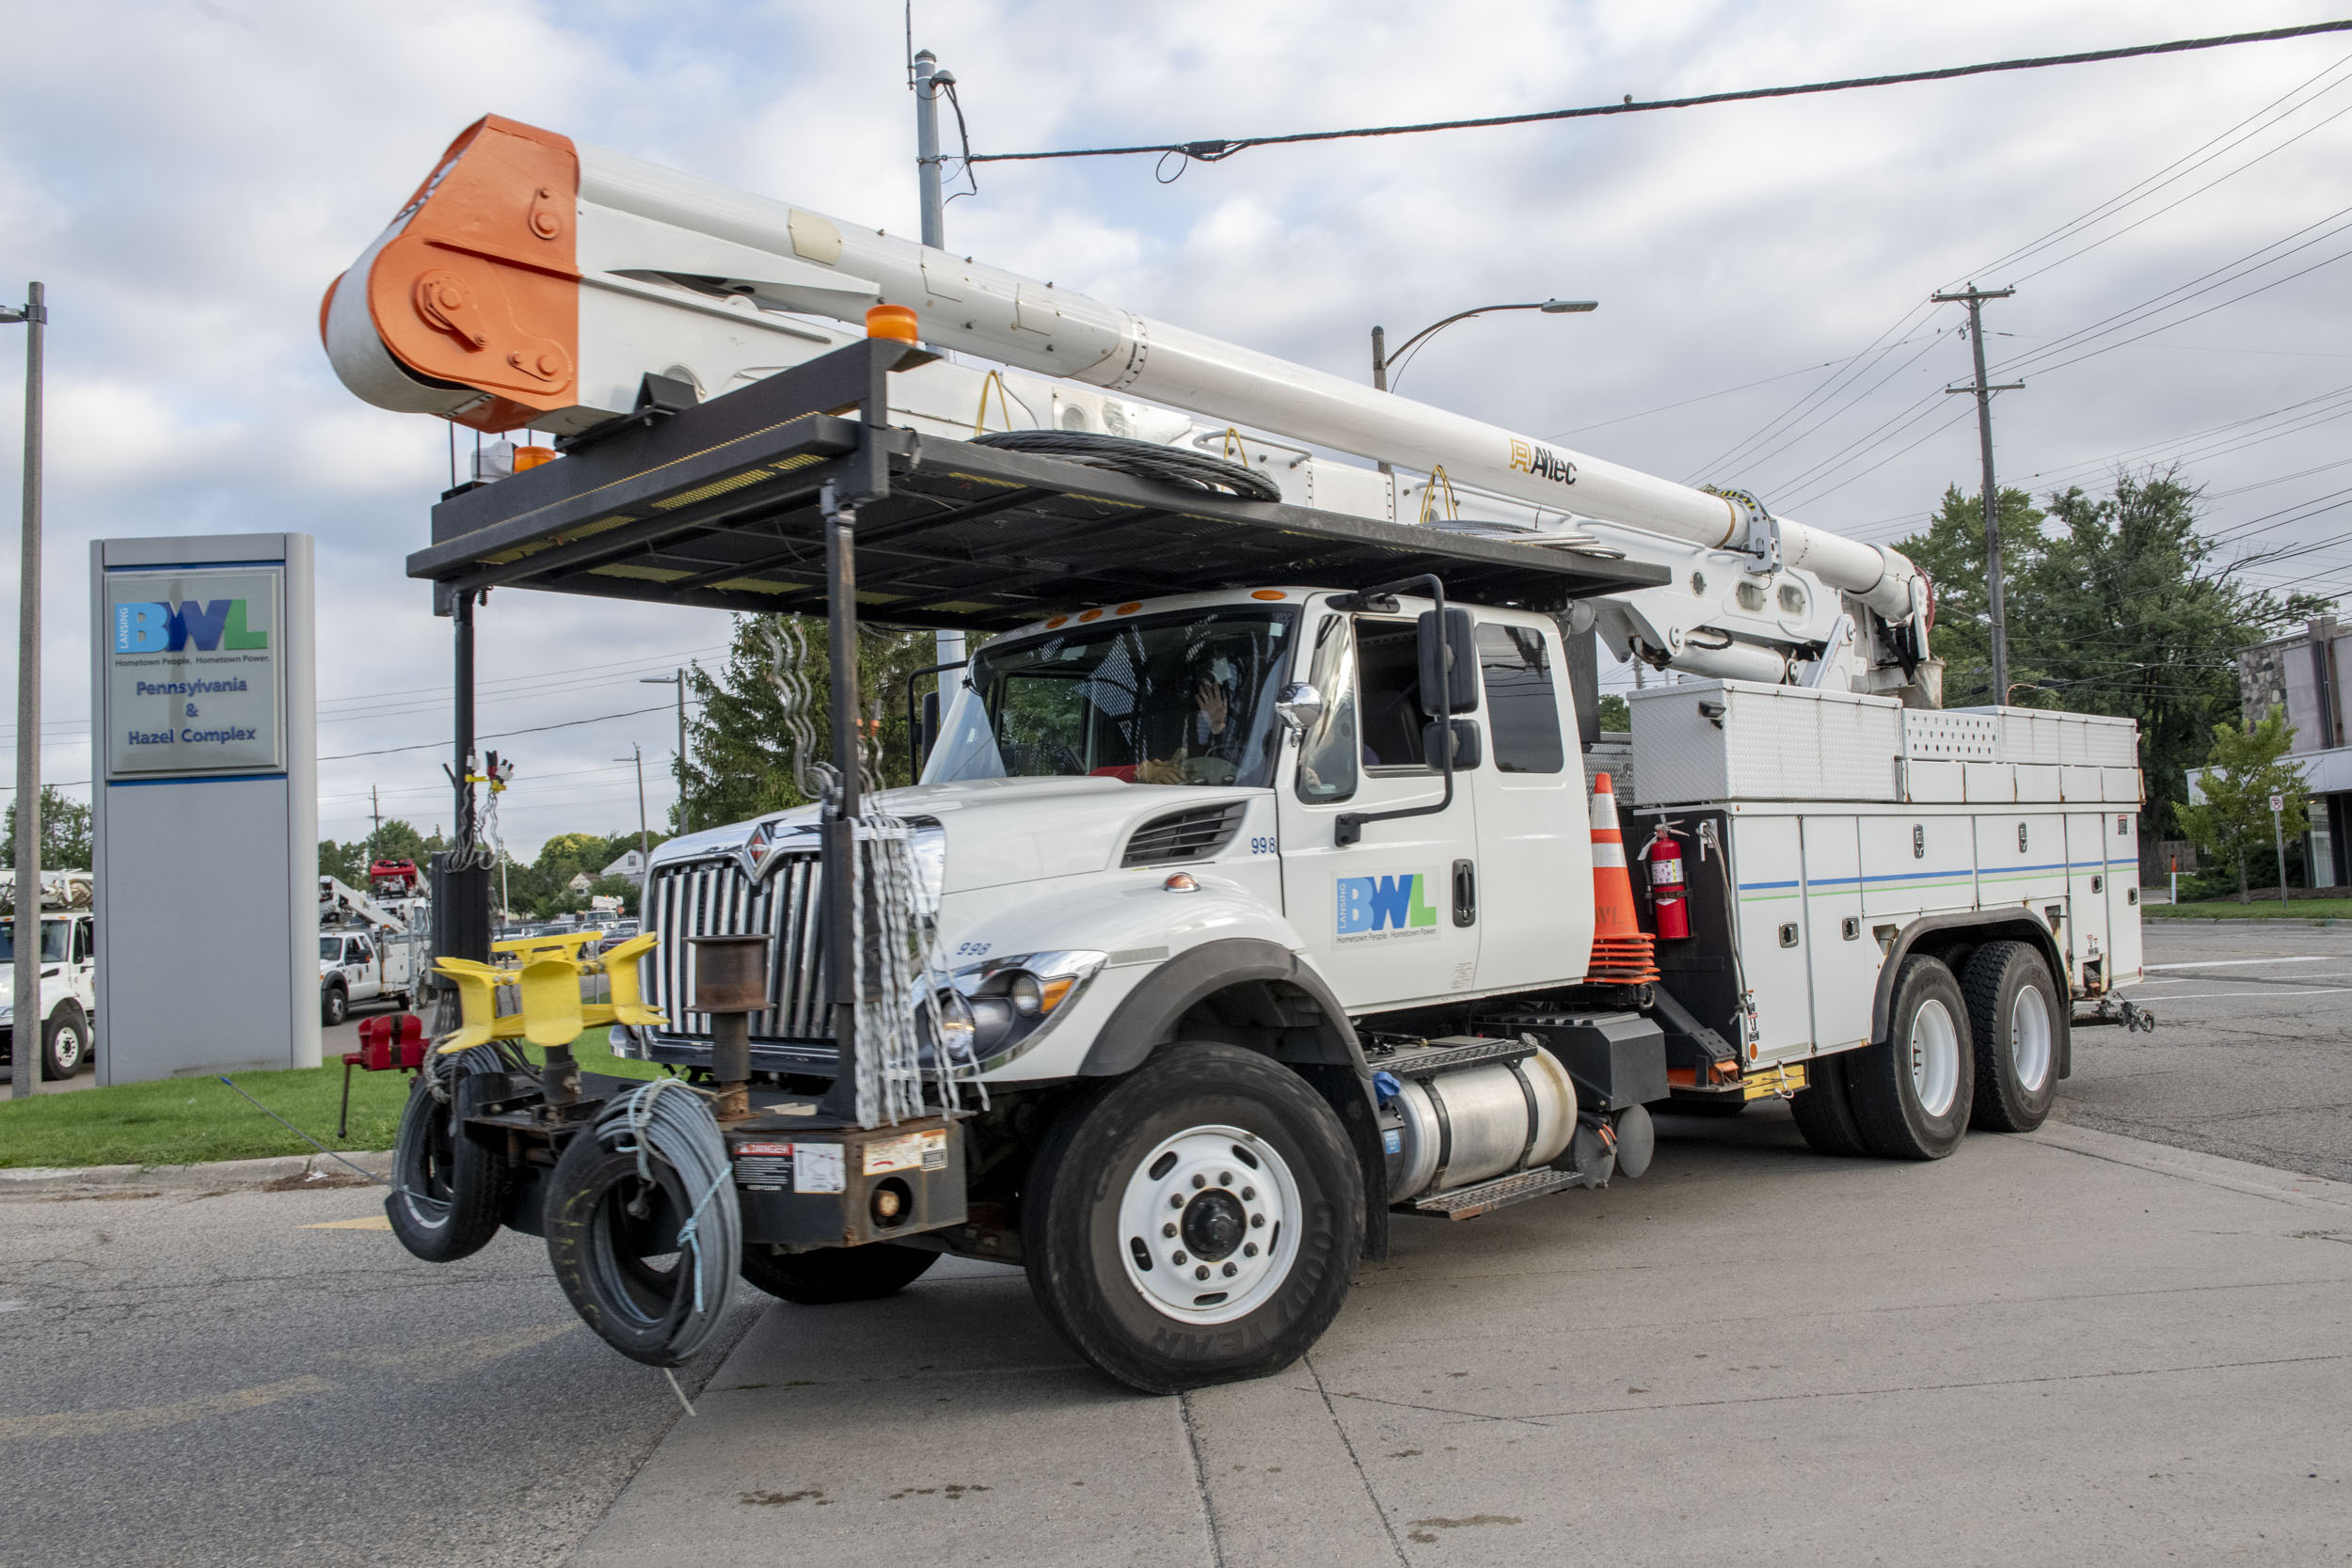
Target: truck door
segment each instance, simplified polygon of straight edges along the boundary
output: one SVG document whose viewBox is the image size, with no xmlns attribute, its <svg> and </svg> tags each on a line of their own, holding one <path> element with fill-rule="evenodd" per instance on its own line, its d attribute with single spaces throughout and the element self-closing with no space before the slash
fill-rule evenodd
<svg viewBox="0 0 2352 1568">
<path fill-rule="evenodd" d="M 1535 616 L 1488 618 L 1482 612 L 1475 638 L 1482 680 L 1484 762 L 1467 776 L 1475 805 L 1479 852 L 1469 873 L 1479 932 L 1477 988 L 1485 991 L 1562 983 L 1582 976 L 1589 956 L 1592 929 L 1590 812 L 1581 766 L 1570 766 L 1578 746 L 1571 695 L 1563 678 L 1556 627 Z"/>
<path fill-rule="evenodd" d="M 1408 610 L 1403 617 L 1330 613 L 1311 616 L 1302 647 L 1303 677 L 1326 700 L 1322 718 L 1306 732 L 1278 793 L 1285 911 L 1315 963 L 1352 1012 L 1468 991 L 1476 987 L 1482 918 L 1474 903 L 1466 909 L 1455 904 L 1456 871 L 1477 876 L 1472 774 L 1457 770 L 1454 800 L 1444 811 L 1365 824 L 1355 845 L 1335 844 L 1335 820 L 1343 814 L 1436 804 L 1442 796 L 1441 775 L 1424 758 L 1415 623 Z"/>
</svg>

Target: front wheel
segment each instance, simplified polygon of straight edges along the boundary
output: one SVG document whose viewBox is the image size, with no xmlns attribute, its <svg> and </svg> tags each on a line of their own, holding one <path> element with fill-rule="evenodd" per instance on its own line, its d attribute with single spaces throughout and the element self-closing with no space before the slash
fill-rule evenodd
<svg viewBox="0 0 2352 1568">
<path fill-rule="evenodd" d="M 59 1082 L 75 1076 L 90 1058 L 90 1026 L 79 1005 L 69 1002 L 54 1011 L 43 1029 L 43 1050 L 40 1067 L 42 1078 Z"/>
<path fill-rule="evenodd" d="M 1144 1392 L 1164 1393 L 1272 1373 L 1303 1355 L 1340 1311 L 1363 1238 L 1362 1180 L 1345 1133 L 1329 1105 L 1288 1068 L 1250 1052 L 1217 1044 L 1184 1044 L 1166 1052 L 1065 1111 L 1030 1172 L 1024 1226 L 1029 1280 L 1042 1309 L 1082 1355 L 1109 1375 Z"/>
<path fill-rule="evenodd" d="M 346 1018 L 348 1011 L 347 992 L 342 986 L 329 986 L 322 993 L 321 1014 L 323 1026 L 331 1028 L 340 1025 Z"/>
</svg>

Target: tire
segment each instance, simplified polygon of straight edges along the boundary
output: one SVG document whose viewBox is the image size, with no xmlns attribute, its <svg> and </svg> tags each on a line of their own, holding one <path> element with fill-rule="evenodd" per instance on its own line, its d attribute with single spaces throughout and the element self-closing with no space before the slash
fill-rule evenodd
<svg viewBox="0 0 2352 1568">
<path fill-rule="evenodd" d="M 1848 1074 L 1851 1053 L 1815 1058 L 1806 1064 L 1807 1086 L 1793 1097 L 1789 1108 L 1802 1134 L 1816 1152 L 1841 1158 L 1862 1157 L 1871 1152 L 1853 1108 Z"/>
<path fill-rule="evenodd" d="M 2004 1132 L 2030 1132 L 2043 1123 L 2054 1102 L 2058 1058 L 2066 1021 L 2060 1011 L 2060 995 L 2042 956 L 2027 942 L 1995 942 L 1979 948 L 1967 964 L 1962 980 L 1975 1047 L 1975 1085 L 1971 1126 Z"/>
<path fill-rule="evenodd" d="M 73 1078 L 90 1060 L 91 1034 L 88 1022 L 78 1003 L 68 1001 L 52 1013 L 42 1030 L 42 1052 L 40 1068 L 42 1080 L 60 1081 Z"/>
<path fill-rule="evenodd" d="M 1898 974 L 1889 1018 L 1888 1039 L 1851 1054 L 1847 1074 L 1850 1097 L 1862 1138 L 1871 1152 L 1887 1159 L 1938 1160 L 1953 1152 L 1964 1132 L 1973 1107 L 1975 1061 L 1966 1004 L 1956 978 L 1940 959 L 1919 955 L 1906 959 Z"/>
<path fill-rule="evenodd" d="M 679 1218 L 692 1212 L 694 1202 L 673 1166 L 661 1160 L 651 1164 L 659 1198 L 642 1218 L 629 1214 L 630 1203 L 643 1194 L 637 1154 L 605 1148 L 594 1130 L 584 1129 L 574 1136 L 548 1180 L 546 1206 L 546 1241 L 550 1265 L 568 1299 L 590 1328 L 624 1354 L 650 1366 L 675 1366 L 684 1361 L 671 1347 L 676 1329 L 693 1305 L 694 1290 L 679 1272 L 693 1266 L 675 1242 Z"/>
<path fill-rule="evenodd" d="M 500 1231 L 506 1196 L 508 1176 L 499 1155 L 456 1130 L 479 1103 L 504 1085 L 503 1074 L 476 1070 L 453 1078 L 448 1104 L 437 1099 L 420 1074 L 405 1110 L 395 1141 L 391 1192 L 386 1199 L 386 1212 L 396 1236 L 410 1254 L 428 1261 L 450 1262 L 476 1253 Z"/>
<path fill-rule="evenodd" d="M 743 1279 L 772 1296 L 801 1305 L 817 1306 L 879 1299 L 896 1293 L 929 1270 L 941 1255 L 937 1252 L 888 1243 L 784 1254 L 764 1244 L 753 1243 L 745 1246 L 739 1271 Z"/>
<path fill-rule="evenodd" d="M 329 1027 L 340 1025 L 348 1016 L 349 1006 L 347 993 L 343 987 L 339 984 L 326 987 L 322 991 L 321 1013 L 323 1026 Z"/>
<path fill-rule="evenodd" d="M 1163 1394 L 1272 1373 L 1303 1356 L 1340 1311 L 1365 1233 L 1363 1179 L 1348 1138 L 1332 1108 L 1297 1074 L 1263 1055 L 1217 1043 L 1176 1045 L 1064 1109 L 1028 1174 L 1023 1224 L 1028 1279 L 1042 1310 L 1084 1358 L 1113 1378 L 1146 1393 Z"/>
</svg>

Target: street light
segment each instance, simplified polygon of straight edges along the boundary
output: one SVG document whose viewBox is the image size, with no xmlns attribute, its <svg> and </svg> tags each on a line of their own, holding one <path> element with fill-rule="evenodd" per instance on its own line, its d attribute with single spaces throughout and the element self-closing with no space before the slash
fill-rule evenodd
<svg viewBox="0 0 2352 1568">
<path fill-rule="evenodd" d="M 640 684 L 675 684 L 676 690 L 677 763 L 679 797 L 678 801 L 678 832 L 682 835 L 691 830 L 688 809 L 686 728 L 685 707 L 686 696 L 686 671 L 680 667 L 672 677 L 640 677 Z"/>
<path fill-rule="evenodd" d="M 34 1094 L 43 1041 L 40 1004 L 40 728 L 43 343 L 47 316 L 43 283 L 29 283 L 26 303 L 22 309 L 0 309 L 0 323 L 27 325 L 20 584 L 20 649 L 17 726 L 16 855 L 13 996 L 16 1009 L 11 1099 Z"/>
<path fill-rule="evenodd" d="M 1427 339 L 1454 324 L 1476 316 L 1499 311 L 1530 310 L 1557 314 L 1592 312 L 1597 309 L 1597 301 L 1551 298 L 1541 302 L 1494 304 L 1458 312 L 1436 323 L 1408 338 L 1391 354 L 1385 352 L 1385 331 L 1378 325 L 1372 328 L 1374 384 L 1376 390 L 1390 390 L 1389 369 Z"/>
</svg>

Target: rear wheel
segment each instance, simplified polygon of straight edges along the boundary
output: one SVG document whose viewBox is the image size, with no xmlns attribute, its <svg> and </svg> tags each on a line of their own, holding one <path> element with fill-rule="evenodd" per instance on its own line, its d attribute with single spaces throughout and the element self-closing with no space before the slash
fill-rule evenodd
<svg viewBox="0 0 2352 1568">
<path fill-rule="evenodd" d="M 2034 1130 L 2046 1118 L 2056 1095 L 2058 1048 L 2065 1024 L 2058 1012 L 2058 992 L 2042 955 L 2026 942 L 1996 942 L 1979 949 L 1966 967 L 1963 982 L 1975 1048 L 1975 1088 L 1971 1125 L 2010 1133 Z"/>
<path fill-rule="evenodd" d="M 1806 1064 L 1807 1086 L 1793 1097 L 1789 1107 L 1800 1131 L 1813 1149 L 1825 1155 L 1851 1158 L 1871 1153 L 1853 1108 L 1848 1074 L 1851 1052 L 1816 1058 Z"/>
<path fill-rule="evenodd" d="M 43 1078 L 52 1081 L 67 1080 L 76 1075 L 90 1058 L 90 1026 L 79 1005 L 69 1001 L 52 1014 L 43 1030 L 40 1071 Z"/>
<path fill-rule="evenodd" d="M 742 1278 L 768 1293 L 800 1305 L 823 1305 L 878 1299 L 896 1293 L 930 1269 L 941 1255 L 936 1252 L 887 1243 L 787 1253 L 755 1243 L 745 1247 L 739 1269 Z"/>
<path fill-rule="evenodd" d="M 1964 1132 L 1974 1101 L 1974 1058 L 1966 1003 L 1951 972 L 1940 959 L 1920 956 L 1905 959 L 1895 984 L 1887 1040 L 1852 1053 L 1847 1080 L 1859 1131 L 1870 1151 L 1885 1158 L 1937 1159 L 1953 1152 Z"/>
<path fill-rule="evenodd" d="M 1064 1113 L 1030 1172 L 1024 1226 L 1028 1276 L 1043 1310 L 1084 1356 L 1114 1378 L 1147 1392 L 1165 1393 L 1274 1372 L 1303 1355 L 1339 1312 L 1363 1237 L 1362 1180 L 1348 1139 L 1331 1107 L 1292 1070 L 1260 1054 L 1218 1044 L 1185 1044 L 1166 1052 Z"/>
</svg>

